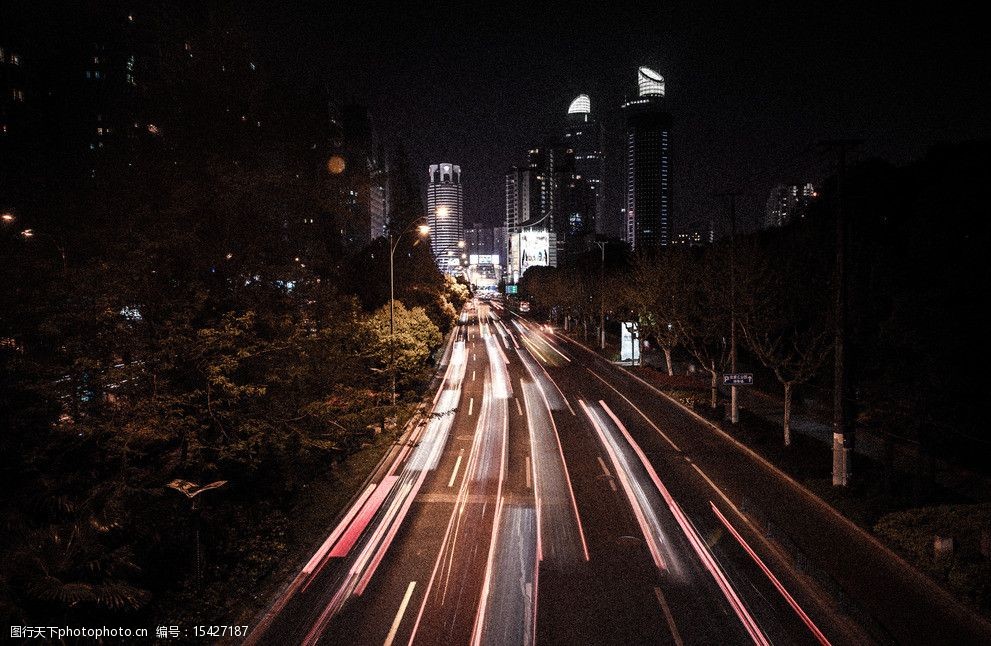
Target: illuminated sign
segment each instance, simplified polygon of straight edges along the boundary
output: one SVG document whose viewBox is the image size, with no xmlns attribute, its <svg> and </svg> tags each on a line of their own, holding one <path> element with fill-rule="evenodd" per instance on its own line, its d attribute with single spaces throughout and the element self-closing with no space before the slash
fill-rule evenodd
<svg viewBox="0 0 991 646">
<path fill-rule="evenodd" d="M 471 254 L 469 257 L 469 264 L 474 265 L 500 265 L 500 256 L 497 254 Z"/>
<path fill-rule="evenodd" d="M 635 363 L 640 360 L 640 352 L 638 334 L 638 325 L 634 322 L 623 322 L 621 325 L 621 346 L 620 361 L 631 361 Z"/>
<path fill-rule="evenodd" d="M 549 263 L 549 235 L 547 230 L 528 230 L 520 233 L 520 247 L 521 251 L 520 264 L 520 271 L 522 275 L 530 266 L 547 266 Z"/>
</svg>

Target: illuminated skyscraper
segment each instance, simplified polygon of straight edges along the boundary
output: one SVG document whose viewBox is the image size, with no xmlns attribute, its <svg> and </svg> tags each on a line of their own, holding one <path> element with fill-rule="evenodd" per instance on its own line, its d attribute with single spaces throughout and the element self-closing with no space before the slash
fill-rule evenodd
<svg viewBox="0 0 991 646">
<path fill-rule="evenodd" d="M 563 145 L 573 153 L 574 165 L 569 177 L 565 178 L 572 193 L 569 199 L 571 204 L 566 206 L 569 233 L 602 232 L 604 196 L 603 181 L 602 130 L 591 109 L 591 101 L 588 95 L 581 94 L 570 103 Z M 592 203 L 592 213 L 585 207 L 585 193 Z"/>
<path fill-rule="evenodd" d="M 779 184 L 772 190 L 766 205 L 764 226 L 769 228 L 783 226 L 791 222 L 804 218 L 811 203 L 817 195 L 814 187 L 810 182 L 803 185 L 797 183 Z"/>
<path fill-rule="evenodd" d="M 453 273 L 460 267 L 462 248 L 457 244 L 463 240 L 463 188 L 461 182 L 461 171 L 459 166 L 448 163 L 429 165 L 429 181 L 427 197 L 427 216 L 430 229 L 430 243 L 439 268 L 444 272 Z"/>
<path fill-rule="evenodd" d="M 626 118 L 626 240 L 635 251 L 646 252 L 670 245 L 671 240 L 671 190 L 669 137 L 672 120 L 671 116 L 664 108 L 665 85 L 663 79 L 657 72 L 641 66 L 638 70 L 638 97 L 624 103 L 623 108 Z"/>
</svg>

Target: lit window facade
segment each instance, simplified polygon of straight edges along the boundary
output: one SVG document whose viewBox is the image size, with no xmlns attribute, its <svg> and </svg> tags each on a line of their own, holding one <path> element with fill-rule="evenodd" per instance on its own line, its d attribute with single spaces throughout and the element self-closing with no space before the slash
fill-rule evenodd
<svg viewBox="0 0 991 646">
<path fill-rule="evenodd" d="M 464 230 L 463 226 L 464 200 L 460 166 L 449 163 L 429 165 L 429 179 L 427 199 L 427 216 L 430 229 L 430 244 L 439 269 L 447 273 L 456 273 L 460 267 L 462 248 L 457 244 L 463 240 Z"/>
<path fill-rule="evenodd" d="M 646 67 L 640 67 L 638 70 L 638 91 L 640 97 L 663 97 L 665 94 L 665 85 L 663 77 L 655 71 Z"/>
<path fill-rule="evenodd" d="M 648 253 L 671 244 L 672 216 L 670 134 L 672 117 L 663 107 L 664 85 L 662 77 L 651 69 L 641 67 L 638 71 L 639 98 L 623 105 L 626 121 L 626 240 L 636 252 Z"/>
</svg>

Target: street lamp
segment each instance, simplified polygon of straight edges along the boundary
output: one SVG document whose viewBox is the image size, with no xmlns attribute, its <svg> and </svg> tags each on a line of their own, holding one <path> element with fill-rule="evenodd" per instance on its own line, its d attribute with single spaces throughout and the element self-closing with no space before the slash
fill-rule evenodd
<svg viewBox="0 0 991 646">
<path fill-rule="evenodd" d="M 13 223 L 17 218 L 10 212 L 4 212 L 0 217 L 5 225 Z"/>
<path fill-rule="evenodd" d="M 607 243 L 604 241 L 593 241 L 593 243 L 600 248 L 601 255 L 600 266 L 600 283 L 599 287 L 600 295 L 600 321 L 599 325 L 600 347 L 603 350 L 606 346 L 605 340 L 604 319 L 604 270 L 605 248 Z"/>
<path fill-rule="evenodd" d="M 200 541 L 200 520 L 197 507 L 197 497 L 204 492 L 222 487 L 228 482 L 224 480 L 216 481 L 202 486 L 190 481 L 179 479 L 175 479 L 165 486 L 184 495 L 191 502 L 191 511 L 194 512 L 195 534 L 196 585 L 201 586 L 202 572 L 202 555 Z"/>
<path fill-rule="evenodd" d="M 427 224 L 415 224 L 424 218 L 419 218 L 397 236 L 394 236 L 390 228 L 389 234 L 390 256 L 389 264 L 390 278 L 390 351 L 391 385 L 391 397 L 392 405 L 395 406 L 396 402 L 396 377 L 394 335 L 394 254 L 404 234 L 411 232 L 415 228 L 417 232 L 420 236 L 425 236 L 429 234 L 430 228 Z"/>
</svg>

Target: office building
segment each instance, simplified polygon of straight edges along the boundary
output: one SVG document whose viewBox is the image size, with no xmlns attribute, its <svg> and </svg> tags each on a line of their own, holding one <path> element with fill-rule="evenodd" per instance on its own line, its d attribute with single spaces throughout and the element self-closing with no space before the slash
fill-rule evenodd
<svg viewBox="0 0 991 646">
<path fill-rule="evenodd" d="M 646 67 L 640 67 L 637 72 L 638 94 L 636 98 L 625 102 L 622 107 L 625 116 L 626 152 L 626 184 L 625 189 L 626 223 L 625 239 L 636 253 L 650 253 L 671 244 L 672 208 L 670 141 L 672 118 L 664 107 L 665 83 L 660 74 Z"/>
<path fill-rule="evenodd" d="M 781 183 L 773 188 L 766 204 L 764 224 L 765 228 L 779 227 L 804 218 L 811 203 L 818 195 L 812 183 L 806 183 L 802 185 L 798 183 Z"/>
<path fill-rule="evenodd" d="M 446 273 L 456 273 L 460 267 L 463 253 L 464 231 L 463 227 L 464 203 L 460 166 L 449 163 L 429 165 L 429 181 L 427 195 L 427 216 L 430 229 L 430 244 L 439 269 Z"/>
<path fill-rule="evenodd" d="M 563 182 L 565 189 L 565 208 L 569 235 L 592 233 L 602 233 L 604 205 L 602 126 L 593 115 L 590 96 L 582 93 L 571 102 L 568 109 L 566 129 L 563 142 L 564 149 L 570 152 L 574 164 L 567 176 Z"/>
</svg>

